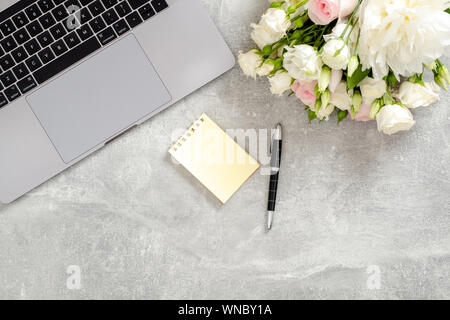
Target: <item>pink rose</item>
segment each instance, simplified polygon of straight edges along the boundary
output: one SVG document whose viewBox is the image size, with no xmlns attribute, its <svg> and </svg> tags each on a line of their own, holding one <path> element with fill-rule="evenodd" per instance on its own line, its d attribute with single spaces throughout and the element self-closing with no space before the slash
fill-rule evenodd
<svg viewBox="0 0 450 320">
<path fill-rule="evenodd" d="M 363 101 L 360 111 L 356 114 L 355 119 L 355 121 L 364 122 L 370 121 L 374 119 L 370 119 L 369 115 L 370 115 L 371 106 Z"/>
<path fill-rule="evenodd" d="M 310 0 L 308 10 L 310 19 L 316 24 L 321 25 L 328 25 L 333 21 L 338 18 L 343 18 L 349 16 L 355 9 L 359 0 Z"/>
<path fill-rule="evenodd" d="M 318 82 L 317 81 L 307 82 L 309 81 L 305 81 L 299 82 L 301 81 L 296 80 L 291 87 L 292 91 L 294 91 L 295 94 L 297 98 L 301 100 L 306 106 L 313 107 L 316 101 L 315 88 Z"/>
</svg>

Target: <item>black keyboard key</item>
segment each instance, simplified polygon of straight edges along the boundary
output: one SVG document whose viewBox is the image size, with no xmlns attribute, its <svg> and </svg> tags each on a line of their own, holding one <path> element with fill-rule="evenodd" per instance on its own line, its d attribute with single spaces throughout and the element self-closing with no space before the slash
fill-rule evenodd
<svg viewBox="0 0 450 320">
<path fill-rule="evenodd" d="M 142 6 L 149 1 L 147 0 L 128 0 L 129 3 L 133 9 L 136 9 Z"/>
<path fill-rule="evenodd" d="M 83 8 L 79 13 L 78 17 L 79 19 L 80 24 L 82 25 L 86 23 L 92 19 L 92 16 L 88 8 Z"/>
<path fill-rule="evenodd" d="M 27 68 L 24 63 L 20 63 L 19 65 L 15 66 L 12 70 L 14 74 L 18 80 L 22 79 L 24 77 L 29 74 L 29 72 Z"/>
<path fill-rule="evenodd" d="M 130 29 L 124 19 L 121 19 L 121 20 L 113 24 L 113 27 L 116 33 L 120 36 L 125 33 Z"/>
<path fill-rule="evenodd" d="M 8 105 L 8 101 L 3 93 L 0 93 L 0 108 L 4 107 L 7 103 Z"/>
<path fill-rule="evenodd" d="M 21 95 L 18 89 L 18 88 L 14 85 L 5 90 L 4 93 L 9 101 L 11 102 L 20 97 Z"/>
<path fill-rule="evenodd" d="M 53 0 L 40 0 L 38 3 L 38 5 L 43 12 L 45 13 L 49 11 L 55 7 L 55 6 L 52 1 Z"/>
<path fill-rule="evenodd" d="M 107 44 L 113 40 L 116 39 L 116 35 L 114 31 L 111 27 L 108 27 L 108 28 L 98 34 L 97 36 L 99 40 L 102 45 L 106 45 Z"/>
<path fill-rule="evenodd" d="M 0 57 L 4 55 L 5 53 L 2 47 L 0 45 Z"/>
<path fill-rule="evenodd" d="M 119 18 L 117 14 L 114 9 L 109 9 L 109 10 L 105 12 L 102 16 L 105 21 L 108 25 L 110 25 L 117 21 Z"/>
<path fill-rule="evenodd" d="M 42 13 L 41 11 L 36 4 L 34 4 L 32 5 L 26 9 L 25 8 L 25 12 L 30 21 L 31 21 L 38 18 L 38 17 L 42 15 Z"/>
<path fill-rule="evenodd" d="M 82 6 L 86 6 L 90 3 L 94 1 L 95 0 L 80 0 L 80 2 Z"/>
<path fill-rule="evenodd" d="M 7 21 L 3 21 L 0 25 L 0 29 L 3 33 L 4 36 L 7 36 L 17 30 L 16 29 L 15 25 L 12 22 L 11 20 L 5 20 Z"/>
<path fill-rule="evenodd" d="M 86 24 L 86 25 L 81 26 L 78 30 L 77 28 L 77 32 L 82 41 L 86 40 L 87 39 L 93 35 L 93 33 L 89 25 Z"/>
<path fill-rule="evenodd" d="M 26 64 L 30 71 L 33 72 L 42 66 L 42 64 L 36 54 L 25 61 Z"/>
<path fill-rule="evenodd" d="M 69 48 L 70 49 L 71 49 L 77 45 L 81 42 L 79 37 L 78 37 L 76 32 L 75 31 L 71 33 L 64 37 L 64 40 Z"/>
<path fill-rule="evenodd" d="M 18 29 L 24 26 L 28 23 L 29 23 L 29 19 L 26 16 L 24 12 L 20 12 L 12 18 L 12 19 L 14 23 Z"/>
<path fill-rule="evenodd" d="M 37 86 L 37 85 L 35 81 L 31 75 L 25 78 L 17 83 L 17 85 L 22 94 L 24 94 L 28 92 Z"/>
<path fill-rule="evenodd" d="M 48 13 L 43 16 L 39 18 L 39 20 L 42 25 L 44 29 L 47 29 L 51 27 L 56 24 L 56 20 L 54 18 L 51 14 L 52 13 Z"/>
<path fill-rule="evenodd" d="M 38 52 L 41 48 L 41 47 L 37 41 L 36 39 L 31 39 L 31 40 L 24 44 L 24 46 L 26 50 L 29 55 L 32 55 Z"/>
<path fill-rule="evenodd" d="M 48 63 L 55 58 L 54 54 L 53 53 L 49 47 L 47 47 L 38 53 L 38 55 L 43 63 L 46 64 Z"/>
<path fill-rule="evenodd" d="M 30 39 L 30 37 L 28 33 L 25 28 L 22 28 L 14 33 L 13 35 L 17 43 L 20 45 L 24 43 Z"/>
<path fill-rule="evenodd" d="M 118 0 L 101 0 L 106 9 L 108 9 L 112 7 L 118 3 Z"/>
<path fill-rule="evenodd" d="M 95 18 L 89 23 L 91 27 L 95 34 L 96 33 L 97 33 L 106 27 L 106 25 L 102 18 L 100 16 L 96 18 Z"/>
<path fill-rule="evenodd" d="M 8 71 L 0 75 L 0 80 L 2 83 L 4 87 L 6 87 L 10 86 L 16 82 L 16 79 L 12 71 Z"/>
<path fill-rule="evenodd" d="M 16 42 L 12 36 L 10 36 L 0 41 L 0 45 L 1 45 L 5 52 L 7 52 L 11 51 L 17 47 L 17 43 Z"/>
<path fill-rule="evenodd" d="M 37 36 L 37 39 L 41 47 L 45 47 L 49 45 L 54 41 L 52 37 L 48 31 L 44 31 L 44 32 Z"/>
<path fill-rule="evenodd" d="M 17 64 L 23 61 L 27 58 L 28 58 L 28 55 L 23 47 L 21 46 L 11 52 L 12 57 L 13 57 Z"/>
<path fill-rule="evenodd" d="M 68 13 L 66 9 L 63 5 L 61 5 L 52 10 L 52 13 L 54 17 L 57 21 L 60 21 L 68 17 L 69 14 Z"/>
<path fill-rule="evenodd" d="M 50 27 L 50 32 L 54 39 L 57 40 L 61 38 L 62 37 L 68 33 L 61 23 L 59 23 L 51 28 Z"/>
<path fill-rule="evenodd" d="M 38 21 L 36 20 L 26 26 L 26 28 L 28 31 L 31 37 L 34 37 L 41 33 L 43 30 L 43 29 Z"/>
<path fill-rule="evenodd" d="M 66 52 L 68 49 L 66 45 L 62 39 L 61 39 L 51 45 L 52 50 L 53 50 L 57 57 L 58 56 L 59 56 Z"/>
<path fill-rule="evenodd" d="M 131 28 L 133 28 L 137 26 L 138 25 L 144 21 L 142 19 L 137 12 L 134 12 L 130 14 L 126 17 L 126 19 Z"/>
<path fill-rule="evenodd" d="M 132 10 L 128 3 L 126 1 L 122 1 L 122 2 L 115 6 L 115 8 L 120 17 L 123 17 L 129 14 Z"/>
<path fill-rule="evenodd" d="M 53 1 L 55 4 L 57 6 L 63 3 L 65 0 L 53 0 Z"/>
<path fill-rule="evenodd" d="M 102 47 L 95 37 L 91 38 L 58 58 L 35 72 L 34 76 L 39 85 L 40 84 L 51 78 L 59 73 Z"/>
<path fill-rule="evenodd" d="M 159 12 L 167 8 L 168 6 L 167 2 L 164 0 L 152 0 L 151 3 L 153 7 L 156 11 L 157 12 Z"/>
<path fill-rule="evenodd" d="M 15 64 L 13 60 L 13 59 L 10 54 L 8 54 L 0 58 L 0 65 L 4 71 L 8 70 L 10 68 Z"/>
<path fill-rule="evenodd" d="M 96 1 L 89 5 L 88 7 L 90 11 L 94 17 L 104 12 L 105 10 L 105 9 L 99 0 L 96 0 Z"/>
<path fill-rule="evenodd" d="M 153 9 L 150 5 L 151 4 L 147 4 L 145 5 L 139 9 L 139 12 L 144 21 L 150 18 L 155 15 L 155 11 Z"/>
</svg>

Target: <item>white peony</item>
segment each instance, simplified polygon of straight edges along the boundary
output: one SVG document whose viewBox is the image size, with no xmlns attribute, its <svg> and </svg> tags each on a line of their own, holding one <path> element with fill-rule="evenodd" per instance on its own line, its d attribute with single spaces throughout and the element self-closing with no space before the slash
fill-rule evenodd
<svg viewBox="0 0 450 320">
<path fill-rule="evenodd" d="M 387 75 L 390 67 L 396 75 L 407 76 L 422 72 L 423 64 L 429 65 L 433 61 L 442 56 L 450 46 L 450 17 L 444 10 L 448 8 L 448 0 L 364 0 L 360 12 L 360 22 L 361 36 L 358 51 L 364 69 L 372 68 L 374 79 L 381 79 Z"/>
<path fill-rule="evenodd" d="M 325 43 L 323 48 L 322 59 L 324 63 L 333 69 L 340 70 L 340 69 L 344 70 L 346 69 L 351 56 L 350 50 L 349 48 L 342 39 L 333 39 Z"/>
<path fill-rule="evenodd" d="M 257 70 L 257 75 L 262 76 L 267 76 L 274 70 L 274 66 L 275 67 L 273 62 L 271 62 L 265 61 Z"/>
<path fill-rule="evenodd" d="M 246 53 L 241 52 L 243 51 L 239 51 L 238 62 L 241 68 L 246 75 L 255 79 L 256 79 L 257 71 L 263 62 L 263 59 L 256 49 L 253 49 Z"/>
<path fill-rule="evenodd" d="M 271 85 L 270 89 L 271 93 L 276 95 L 280 95 L 280 96 L 289 89 L 290 89 L 292 83 L 292 79 L 290 75 L 287 72 L 283 71 L 277 71 L 274 76 L 268 78 Z"/>
<path fill-rule="evenodd" d="M 440 100 L 439 94 L 440 88 L 433 82 L 425 83 L 425 86 L 407 81 L 400 86 L 398 92 L 393 93 L 393 97 L 398 99 L 402 104 L 409 108 L 413 109 L 424 106 L 428 106 Z"/>
<path fill-rule="evenodd" d="M 352 96 L 350 95 L 349 94 L 347 90 L 347 86 L 345 81 L 341 81 L 337 87 L 332 95 L 330 101 L 328 102 L 341 110 L 350 110 L 350 109 L 352 105 Z"/>
<path fill-rule="evenodd" d="M 394 105 L 390 105 L 384 106 L 378 114 L 376 118 L 378 126 L 378 130 L 383 132 L 386 134 L 391 135 L 401 131 L 406 131 L 410 129 L 415 125 L 415 121 L 413 120 L 413 116 L 409 109 L 396 104 Z"/>
<path fill-rule="evenodd" d="M 368 77 L 366 77 L 359 85 L 363 99 L 366 103 L 371 104 L 374 100 L 382 97 L 387 91 L 387 86 L 385 81 L 383 80 L 376 80 L 372 78 Z"/>
<path fill-rule="evenodd" d="M 312 46 L 306 45 L 297 45 L 292 48 L 288 48 L 288 51 L 284 55 L 284 61 L 283 63 L 284 67 L 294 79 L 299 80 L 304 80 L 311 81 L 319 79 L 323 63 L 318 53 Z"/>
<path fill-rule="evenodd" d="M 269 8 L 266 12 L 262 17 L 259 24 L 253 24 L 250 26 L 254 29 L 251 34 L 251 37 L 261 50 L 267 45 L 273 44 L 278 41 L 286 35 L 286 30 L 290 27 L 291 23 L 289 18 L 286 13 L 283 9 L 275 8 Z"/>
<path fill-rule="evenodd" d="M 333 105 L 329 104 L 327 106 L 323 106 L 316 112 L 316 116 L 317 116 L 319 120 L 324 120 L 324 118 L 327 122 L 329 120 L 329 116 L 333 113 L 335 107 Z"/>
</svg>

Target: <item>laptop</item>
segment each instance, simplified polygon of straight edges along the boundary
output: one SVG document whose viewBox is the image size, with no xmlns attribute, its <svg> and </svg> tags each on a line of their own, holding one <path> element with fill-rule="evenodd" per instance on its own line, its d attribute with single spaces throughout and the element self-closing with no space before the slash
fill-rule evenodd
<svg viewBox="0 0 450 320">
<path fill-rule="evenodd" d="M 0 202 L 9 203 L 101 148 L 106 144 L 155 115 L 233 67 L 235 63 L 234 57 L 199 0 L 2 0 L 0 20 Z"/>
</svg>

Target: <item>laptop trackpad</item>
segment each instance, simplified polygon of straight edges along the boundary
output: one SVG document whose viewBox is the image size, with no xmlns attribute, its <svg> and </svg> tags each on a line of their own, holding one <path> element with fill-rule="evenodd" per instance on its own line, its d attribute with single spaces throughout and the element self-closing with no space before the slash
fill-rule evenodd
<svg viewBox="0 0 450 320">
<path fill-rule="evenodd" d="M 64 161 L 68 163 L 95 147 L 107 141 L 118 133 L 170 101 L 171 97 L 167 90 L 134 36 L 130 35 L 89 59 L 78 66 L 62 75 L 26 98 L 28 102 Z"/>
</svg>

